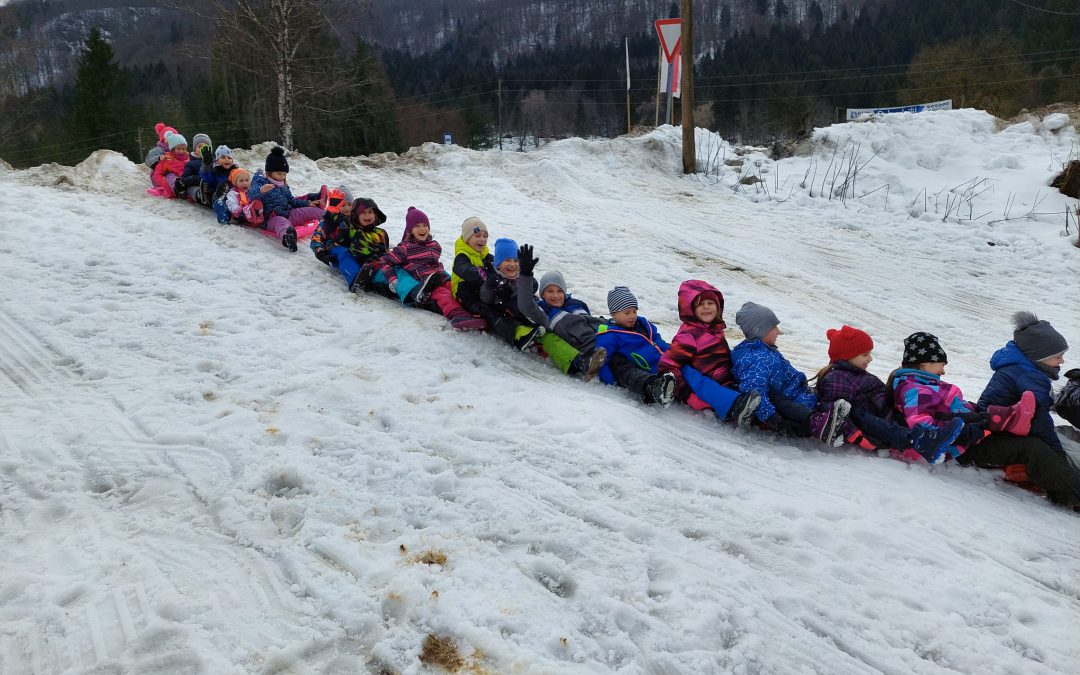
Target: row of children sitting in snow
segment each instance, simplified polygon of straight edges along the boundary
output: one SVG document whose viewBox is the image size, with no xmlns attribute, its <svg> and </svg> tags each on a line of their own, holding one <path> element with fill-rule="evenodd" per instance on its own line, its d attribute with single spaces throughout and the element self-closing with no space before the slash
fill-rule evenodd
<svg viewBox="0 0 1080 675">
<path fill-rule="evenodd" d="M 936 464 L 952 456 L 961 464 L 995 468 L 1023 465 L 1027 479 L 1054 501 L 1080 510 L 1080 473 L 1064 451 L 1050 414 L 1052 409 L 1080 428 L 1080 369 L 1067 372 L 1069 383 L 1055 400 L 1050 383 L 1058 378 L 1068 344 L 1050 323 L 1024 311 L 1015 315 L 1013 339 L 990 358 L 994 375 L 976 403 L 965 400 L 959 388 L 942 380 L 948 357 L 935 336 L 919 331 L 905 339 L 901 366 L 884 382 L 867 370 L 875 343 L 866 332 L 847 326 L 827 331 L 829 364 L 811 381 L 778 351 L 779 320 L 769 308 L 748 301 L 734 316 L 745 341 L 730 349 L 725 334 L 723 294 L 705 281 L 685 280 L 678 292 L 678 311 L 683 323 L 669 346 L 656 326 L 638 314 L 638 301 L 626 286 L 616 286 L 607 296 L 609 318 L 594 316 L 584 302 L 572 296 L 561 273 L 551 270 L 535 280 L 536 257 L 531 246 L 500 238 L 488 250 L 489 228 L 477 216 L 465 219 L 455 245 L 452 272 L 447 274 L 440 261 L 442 250 L 423 211 L 408 208 L 402 240 L 394 247 L 382 225 L 387 218 L 372 198 L 355 198 L 345 186 L 293 199 L 285 182 L 289 167 L 280 147 L 270 151 L 261 182 L 235 166 L 228 148 L 220 145 L 201 182 L 182 187 L 193 201 L 207 203 L 196 195 L 220 190 L 205 175 L 227 176 L 230 187 L 216 198 L 227 205 L 230 222 L 252 225 L 245 207 L 262 200 L 265 226 L 276 220 L 286 246 L 295 251 L 294 224 L 319 217 L 310 245 L 318 260 L 338 270 L 351 291 L 377 292 L 407 305 L 439 312 L 458 330 L 487 330 L 521 351 L 540 349 L 565 373 L 625 387 L 647 404 L 669 405 L 675 399 L 741 426 L 752 424 L 792 437 L 814 437 L 828 445 L 850 444 L 906 460 Z"/>
</svg>

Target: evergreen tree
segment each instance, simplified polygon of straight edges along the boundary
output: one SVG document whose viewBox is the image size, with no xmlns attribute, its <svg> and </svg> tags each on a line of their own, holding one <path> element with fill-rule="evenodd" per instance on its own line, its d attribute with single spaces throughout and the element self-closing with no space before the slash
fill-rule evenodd
<svg viewBox="0 0 1080 675">
<path fill-rule="evenodd" d="M 112 143 L 104 142 L 108 136 L 119 139 L 116 135 L 121 129 L 121 98 L 124 82 L 123 71 L 113 61 L 113 50 L 97 28 L 92 28 L 78 61 L 73 108 L 73 132 L 77 140 L 101 139 L 103 142 L 96 146 L 121 150 L 125 149 L 124 143 L 118 140 Z"/>
</svg>

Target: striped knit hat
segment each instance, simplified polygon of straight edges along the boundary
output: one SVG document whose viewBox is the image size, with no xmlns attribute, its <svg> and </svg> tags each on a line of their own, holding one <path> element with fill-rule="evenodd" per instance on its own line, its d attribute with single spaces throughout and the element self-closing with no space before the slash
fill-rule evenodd
<svg viewBox="0 0 1080 675">
<path fill-rule="evenodd" d="M 613 314 L 617 312 L 632 308 L 637 310 L 638 306 L 637 299 L 627 286 L 617 286 L 608 292 L 607 299 L 609 312 Z"/>
</svg>

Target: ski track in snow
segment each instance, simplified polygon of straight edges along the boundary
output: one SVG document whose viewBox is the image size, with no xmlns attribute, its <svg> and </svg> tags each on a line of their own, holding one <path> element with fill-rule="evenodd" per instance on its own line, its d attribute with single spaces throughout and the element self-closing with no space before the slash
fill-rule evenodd
<svg viewBox="0 0 1080 675">
<path fill-rule="evenodd" d="M 145 171 L 104 150 L 78 166 L 0 172 L 0 259 L 6 284 L 0 314 L 0 673 L 434 673 L 417 659 L 425 634 L 453 637 L 473 672 L 568 673 L 1060 673 L 1080 670 L 1077 519 L 982 472 L 949 466 L 926 469 L 724 427 L 702 414 L 643 407 L 618 390 L 577 382 L 484 336 L 454 334 L 437 315 L 398 308 L 384 299 L 354 296 L 304 248 L 296 256 L 249 232 L 217 225 L 204 209 L 144 197 Z M 601 312 L 608 288 L 626 282 L 669 340 L 678 326 L 674 296 L 682 279 L 701 277 L 722 288 L 735 343 L 734 310 L 751 298 L 775 308 L 787 333 L 780 347 L 809 373 L 825 361 L 824 329 L 846 322 L 868 329 L 877 341 L 875 372 L 886 375 L 909 332 L 928 329 L 942 337 L 952 378 L 974 399 L 989 375 L 985 359 L 1010 336 L 1008 314 L 1031 307 L 1076 341 L 1080 322 L 1061 284 L 1080 273 L 1080 262 L 1053 222 L 946 225 L 806 199 L 754 204 L 721 185 L 678 176 L 677 130 L 640 138 L 556 143 L 532 154 L 480 153 L 428 145 L 401 158 L 290 160 L 297 190 L 341 182 L 379 201 L 395 239 L 409 204 L 427 211 L 448 263 L 461 219 L 479 214 L 497 236 L 535 244 L 543 269 L 561 268 L 573 292 Z M 261 165 L 262 149 L 238 153 L 244 166 Z"/>
</svg>

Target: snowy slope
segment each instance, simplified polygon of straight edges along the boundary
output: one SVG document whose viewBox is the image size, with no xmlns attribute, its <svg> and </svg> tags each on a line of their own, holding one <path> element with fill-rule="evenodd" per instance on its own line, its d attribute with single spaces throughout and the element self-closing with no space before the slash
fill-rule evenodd
<svg viewBox="0 0 1080 675">
<path fill-rule="evenodd" d="M 103 150 L 79 166 L 0 171 L 0 267 L 5 281 L 0 328 L 0 673 L 440 673 L 418 659 L 428 634 L 455 642 L 467 673 L 1059 673 L 1080 671 L 1080 545 L 1077 516 L 997 481 L 993 471 L 918 467 L 734 430 L 683 409 L 647 409 L 617 390 L 575 381 L 484 336 L 454 334 L 438 316 L 347 293 L 339 279 L 304 250 L 294 256 L 262 236 L 216 224 L 203 209 L 144 197 L 145 170 Z M 873 370 L 883 377 L 898 361 L 902 337 L 918 329 L 938 333 L 950 357 L 949 377 L 975 398 L 990 374 L 985 361 L 1010 336 L 1009 313 L 1034 309 L 1076 343 L 1080 333 L 1074 300 L 1080 253 L 1064 236 L 1061 215 L 998 223 L 962 222 L 785 191 L 781 201 L 734 193 L 728 183 L 678 176 L 678 130 L 663 129 L 639 138 L 563 141 L 526 155 L 425 146 L 400 156 L 291 161 L 290 182 L 301 190 L 339 181 L 379 201 L 397 237 L 408 205 L 424 208 L 447 252 L 467 215 L 483 217 L 493 234 L 536 244 L 541 270 L 560 268 L 574 292 L 599 309 L 610 286 L 627 282 L 668 338 L 677 330 L 676 289 L 685 278 L 705 278 L 724 290 L 735 342 L 734 311 L 747 299 L 773 306 L 782 321 L 781 347 L 810 372 L 826 362 L 825 329 L 846 322 L 868 329 L 878 343 Z M 1047 157 L 1068 155 L 1074 129 L 992 131 L 981 112 L 957 112 L 819 129 L 814 156 L 827 163 L 831 139 L 874 131 L 894 148 L 866 167 L 894 177 L 893 194 L 966 181 L 973 165 L 995 180 L 997 195 L 1047 193 Z M 913 136 L 944 149 L 935 168 L 902 150 Z M 772 163 L 758 157 L 766 170 L 801 176 L 809 156 Z M 260 166 L 265 146 L 240 154 L 242 165 Z"/>
</svg>

